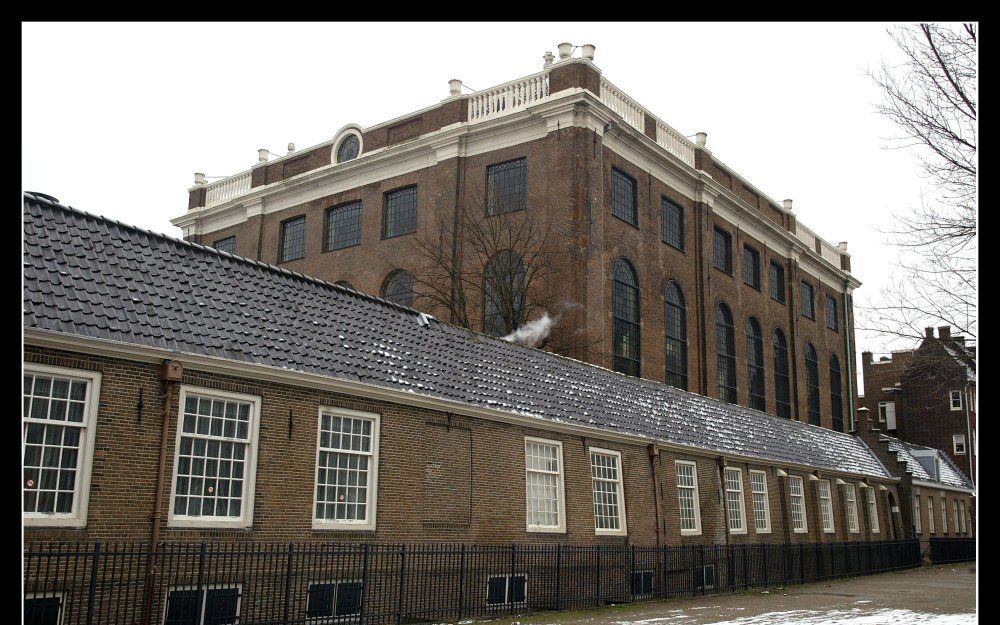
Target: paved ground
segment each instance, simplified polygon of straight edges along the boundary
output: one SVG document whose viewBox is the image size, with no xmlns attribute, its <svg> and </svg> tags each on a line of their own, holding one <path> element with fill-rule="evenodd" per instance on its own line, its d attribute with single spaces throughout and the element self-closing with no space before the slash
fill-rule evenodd
<svg viewBox="0 0 1000 625">
<path fill-rule="evenodd" d="M 570 612 L 551 612 L 510 619 L 489 621 L 490 625 L 854 625 L 970 625 L 976 622 L 976 576 L 974 564 L 947 565 L 776 589 L 769 592 L 753 591 L 743 594 L 677 599 Z"/>
</svg>

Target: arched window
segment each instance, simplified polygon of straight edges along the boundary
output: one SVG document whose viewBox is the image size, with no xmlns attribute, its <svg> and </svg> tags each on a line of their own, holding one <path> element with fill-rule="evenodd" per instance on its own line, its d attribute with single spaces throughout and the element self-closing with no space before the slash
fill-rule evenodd
<svg viewBox="0 0 1000 625">
<path fill-rule="evenodd" d="M 510 250 L 503 250 L 495 254 L 485 266 L 483 278 L 483 331 L 493 336 L 504 336 L 514 331 L 526 321 L 525 270 L 522 258 Z"/>
<path fill-rule="evenodd" d="M 357 136 L 352 133 L 342 140 L 337 150 L 337 163 L 341 163 L 347 161 L 355 159 L 358 155 L 360 151 L 360 142 Z"/>
<path fill-rule="evenodd" d="M 819 389 L 818 360 L 816 351 L 811 343 L 806 343 L 805 357 L 808 399 L 808 423 L 816 425 L 820 425 L 820 408 Z"/>
<path fill-rule="evenodd" d="M 726 304 L 720 303 L 717 308 L 716 315 L 717 380 L 718 384 L 718 398 L 731 403 L 737 403 L 736 389 L 735 347 L 733 319 L 730 310 Z"/>
<path fill-rule="evenodd" d="M 764 368 L 763 345 L 760 325 L 754 317 L 749 317 L 746 324 L 747 358 L 750 407 L 765 412 L 766 404 L 764 392 Z"/>
<path fill-rule="evenodd" d="M 385 299 L 404 306 L 412 307 L 413 301 L 413 285 L 414 279 L 411 273 L 404 270 L 395 270 L 388 275 L 383 284 L 381 291 L 381 296 Z"/>
<path fill-rule="evenodd" d="M 613 337 L 613 371 L 635 376 L 640 376 L 640 310 L 638 280 L 632 264 L 624 258 L 619 258 L 614 265 L 612 295 Z"/>
<path fill-rule="evenodd" d="M 841 371 L 838 359 L 835 354 L 831 354 L 829 363 L 830 371 L 830 379 L 832 418 L 833 430 L 844 432 L 843 412 L 841 390 Z"/>
<path fill-rule="evenodd" d="M 665 383 L 686 390 L 688 382 L 687 365 L 686 312 L 682 291 L 675 281 L 671 280 L 667 284 L 664 292 L 665 312 Z"/>
<path fill-rule="evenodd" d="M 773 336 L 773 346 L 776 414 L 787 419 L 791 419 L 790 384 L 788 354 L 785 336 L 780 329 L 776 329 Z"/>
</svg>

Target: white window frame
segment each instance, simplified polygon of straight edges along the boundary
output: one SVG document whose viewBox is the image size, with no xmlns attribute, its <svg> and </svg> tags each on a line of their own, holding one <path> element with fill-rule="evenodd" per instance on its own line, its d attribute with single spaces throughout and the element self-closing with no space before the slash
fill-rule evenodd
<svg viewBox="0 0 1000 625">
<path fill-rule="evenodd" d="M 851 483 L 846 483 L 844 487 L 845 494 L 844 495 L 847 513 L 848 533 L 860 533 L 860 526 L 858 514 L 857 499 L 857 492 L 855 484 Z"/>
<path fill-rule="evenodd" d="M 965 455 L 967 452 L 967 448 L 964 434 L 953 434 L 953 451 L 955 455 Z M 959 451 L 959 446 L 961 446 L 961 451 Z"/>
<path fill-rule="evenodd" d="M 792 523 L 792 528 L 794 533 L 808 533 L 808 524 L 805 500 L 805 495 L 804 482 L 802 476 L 789 476 L 790 516 Z M 795 502 L 796 498 L 800 499 L 801 521 L 801 527 L 796 527 L 794 517 Z M 793 494 L 792 484 L 798 483 L 800 495 Z"/>
<path fill-rule="evenodd" d="M 927 499 L 928 519 L 928 529 L 930 534 L 935 534 L 936 532 L 935 524 L 933 499 L 929 494 L 926 499 Z"/>
<path fill-rule="evenodd" d="M 364 580 L 360 578 L 350 578 L 348 579 L 330 579 L 310 580 L 307 586 L 307 590 L 304 610 L 308 615 L 308 604 L 309 590 L 315 585 L 330 585 L 339 586 L 340 584 L 361 583 L 362 587 L 362 612 L 364 605 L 364 595 L 365 591 Z M 361 611 L 359 614 L 338 616 L 334 615 L 313 617 L 305 616 L 305 623 L 318 623 L 323 624 L 360 622 L 362 615 Z M 334 610 L 336 612 L 336 597 L 337 589 L 335 589 Z"/>
<path fill-rule="evenodd" d="M 965 500 L 962 500 L 959 502 L 961 511 L 960 521 L 961 533 L 964 534 L 968 534 L 967 515 L 967 509 Z"/>
<path fill-rule="evenodd" d="M 205 608 L 207 601 L 208 590 L 237 588 L 238 592 L 236 611 L 237 620 L 234 623 L 239 623 L 241 619 L 242 602 L 243 598 L 242 586 L 242 582 L 234 583 L 220 583 L 206 584 L 202 585 L 200 594 L 201 602 L 199 613 L 200 622 L 195 625 L 204 625 L 205 615 Z M 166 621 L 170 594 L 175 591 L 198 590 L 198 585 L 189 585 L 168 586 L 163 603 L 162 613 L 160 623 L 165 625 Z"/>
<path fill-rule="evenodd" d="M 380 428 L 380 414 L 331 406 L 320 406 L 317 413 L 316 430 L 316 452 L 313 467 L 313 485 L 311 517 L 313 530 L 340 530 L 363 531 L 376 530 L 378 477 Z M 368 476 L 366 511 L 368 517 L 365 521 L 351 520 L 321 519 L 317 517 L 317 504 L 318 476 L 321 447 L 322 418 L 324 414 L 356 419 L 367 419 L 372 421 L 371 447 Z"/>
<path fill-rule="evenodd" d="M 484 590 L 484 600 L 483 604 L 487 610 L 502 610 L 514 606 L 527 606 L 529 597 L 528 590 L 529 575 L 526 573 L 515 573 L 512 575 L 508 573 L 496 574 L 492 574 L 487 576 L 486 588 Z M 489 581 L 499 578 L 505 578 L 505 594 L 503 603 L 488 603 L 489 593 Z M 510 583 L 512 577 L 523 577 L 525 581 L 525 585 L 524 592 L 525 596 L 523 601 L 515 603 L 509 601 L 510 595 Z"/>
<path fill-rule="evenodd" d="M 755 533 L 771 533 L 769 498 L 767 476 L 767 472 L 760 470 L 753 470 L 749 470 L 751 486 L 752 503 L 755 519 Z M 763 495 L 763 514 L 764 526 L 761 530 L 757 524 L 758 519 L 756 502 L 755 500 L 758 495 Z M 758 492 L 754 490 L 754 476 L 760 476 L 763 484 L 763 492 Z"/>
<path fill-rule="evenodd" d="M 961 411 L 963 408 L 962 390 L 951 390 L 949 398 L 950 408 L 951 411 Z M 957 400 L 957 406 L 956 403 L 956 398 Z"/>
<path fill-rule="evenodd" d="M 88 382 L 88 392 L 85 404 L 83 431 L 80 438 L 81 446 L 77 460 L 77 472 L 73 506 L 70 513 L 23 513 L 23 482 L 22 487 L 21 507 L 24 526 L 45 527 L 69 527 L 84 528 L 87 523 L 94 448 L 96 434 L 102 373 L 94 371 L 29 363 L 24 363 L 22 373 L 22 411 L 23 409 L 23 374 L 63 377 Z M 44 420 L 31 420 L 30 423 L 43 423 L 57 425 L 63 422 Z M 26 440 L 22 438 L 22 471 Z M 22 415 L 22 437 L 24 433 L 25 415 Z"/>
<path fill-rule="evenodd" d="M 878 421 L 885 424 L 888 420 L 890 409 L 894 418 L 895 414 L 895 401 L 883 401 L 878 403 Z"/>
<path fill-rule="evenodd" d="M 623 485 L 623 466 L 621 452 L 613 450 L 595 447 L 589 447 L 588 451 L 591 463 L 592 487 L 592 495 L 597 493 L 592 484 L 596 481 L 593 477 L 593 454 L 609 456 L 616 458 L 616 471 L 617 475 L 616 486 L 617 498 L 619 514 L 618 519 L 620 528 L 616 530 L 612 529 L 597 529 L 596 513 L 595 509 L 595 535 L 627 535 L 625 500 Z"/>
<path fill-rule="evenodd" d="M 176 432 L 175 437 L 170 497 L 168 501 L 168 527 L 209 528 L 239 528 L 252 527 L 261 404 L 261 396 L 229 392 L 207 387 L 201 387 L 190 385 L 181 385 L 179 394 L 175 425 Z M 188 393 L 226 400 L 251 403 L 250 420 L 247 443 L 249 447 L 246 457 L 246 468 L 244 473 L 243 496 L 241 507 L 241 517 L 237 519 L 230 519 L 218 517 L 195 517 L 174 514 L 174 505 L 178 475 L 177 474 L 183 430 L 183 421 L 186 398 Z"/>
<path fill-rule="evenodd" d="M 743 473 L 741 468 L 737 467 L 726 467 L 723 474 L 724 480 L 724 488 L 726 499 L 727 512 L 729 519 L 729 530 L 730 534 L 747 534 L 747 519 L 745 502 L 743 488 Z M 734 495 L 738 498 L 740 517 L 740 526 L 736 528 L 733 527 L 733 519 L 730 507 L 730 497 Z M 738 490 L 729 488 L 729 473 L 734 473 L 737 477 Z"/>
<path fill-rule="evenodd" d="M 525 513 L 526 531 L 542 533 L 566 533 L 565 493 L 564 478 L 565 473 L 564 464 L 563 446 L 561 441 L 534 437 L 524 436 L 525 495 Z M 528 478 L 529 472 L 527 458 L 527 443 L 534 443 L 555 446 L 558 451 L 559 470 L 556 482 L 557 486 L 558 507 L 558 524 L 553 526 L 543 525 L 534 525 L 530 523 L 529 510 L 529 500 L 530 496 Z"/>
<path fill-rule="evenodd" d="M 942 494 L 939 498 L 940 504 L 941 522 L 942 534 L 949 534 L 948 524 L 947 513 L 947 501 L 946 497 Z"/>
<path fill-rule="evenodd" d="M 679 460 L 675 460 L 675 478 L 677 481 L 677 486 L 678 502 L 680 499 L 680 492 L 682 488 L 688 489 L 691 487 L 682 487 L 679 483 L 679 475 L 677 468 L 681 465 L 687 465 L 692 467 L 693 487 L 693 501 L 695 528 L 691 529 L 680 529 L 681 536 L 696 535 L 700 535 L 702 531 L 700 515 L 700 496 L 698 480 L 697 463 L 693 461 Z M 678 504 L 678 510 L 680 509 L 679 502 Z"/>
<path fill-rule="evenodd" d="M 922 533 L 921 511 L 919 499 L 919 493 L 913 493 L 911 501 L 911 505 L 913 509 L 915 531 L 918 535 Z"/>
<path fill-rule="evenodd" d="M 871 530 L 871 533 L 876 534 L 880 533 L 880 524 L 878 515 L 877 496 L 876 489 L 873 485 L 866 487 L 866 507 L 868 511 L 869 522 Z"/>
<path fill-rule="evenodd" d="M 953 524 L 954 529 L 954 533 L 959 534 L 961 525 L 960 523 L 959 514 L 958 499 L 952 498 Z"/>
<path fill-rule="evenodd" d="M 25 601 L 29 600 L 50 598 L 51 597 L 57 597 L 60 599 L 58 617 L 56 621 L 56 625 L 62 625 L 65 616 L 66 600 L 66 591 L 51 591 L 35 592 L 25 591 L 24 596 Z M 22 607 L 22 616 L 23 614 L 23 605 Z"/>
<path fill-rule="evenodd" d="M 835 523 L 833 501 L 831 485 L 829 480 L 819 480 L 817 483 L 817 489 L 819 497 L 821 522 L 824 533 L 835 533 Z M 827 516 L 829 519 L 829 527 L 827 527 Z M 825 485 L 826 497 L 823 493 Z"/>
</svg>

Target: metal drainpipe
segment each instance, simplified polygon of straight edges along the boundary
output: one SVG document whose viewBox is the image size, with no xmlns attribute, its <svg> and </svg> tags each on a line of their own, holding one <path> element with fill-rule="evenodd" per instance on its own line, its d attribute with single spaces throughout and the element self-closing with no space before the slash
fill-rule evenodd
<svg viewBox="0 0 1000 625">
<path fill-rule="evenodd" d="M 843 294 L 844 339 L 846 355 L 849 408 L 849 431 L 855 431 L 854 417 L 853 388 L 854 377 L 853 368 L 853 361 L 850 344 L 850 337 L 851 327 L 849 324 L 849 296 L 847 292 L 847 286 L 845 283 L 845 290 Z"/>
<path fill-rule="evenodd" d="M 974 489 L 976 488 L 975 473 L 973 462 L 973 449 L 971 433 L 971 422 L 969 412 L 969 391 L 971 386 L 971 382 L 967 381 L 963 393 L 963 404 L 965 408 L 965 413 L 967 432 L 966 447 L 966 451 L 969 467 L 969 477 Z"/>
<path fill-rule="evenodd" d="M 721 495 L 721 505 L 724 515 L 724 524 L 726 544 L 730 544 L 730 529 L 727 496 L 724 471 L 727 466 L 725 456 L 718 456 L 717 461 L 718 473 L 720 481 Z"/>
<path fill-rule="evenodd" d="M 662 529 L 662 517 L 660 491 L 660 486 L 657 474 L 656 465 L 659 458 L 659 451 L 654 444 L 649 444 L 647 450 L 651 468 L 655 507 L 656 523 L 656 547 L 659 548 L 662 543 L 661 537 Z"/>
</svg>

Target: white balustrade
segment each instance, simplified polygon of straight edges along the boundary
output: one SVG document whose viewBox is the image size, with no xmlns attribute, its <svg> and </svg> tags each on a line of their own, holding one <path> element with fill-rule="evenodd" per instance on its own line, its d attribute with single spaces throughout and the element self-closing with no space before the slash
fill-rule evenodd
<svg viewBox="0 0 1000 625">
<path fill-rule="evenodd" d="M 548 71 L 503 84 L 471 95 L 468 99 L 468 119 L 470 123 L 484 120 L 520 110 L 532 103 L 541 100 L 549 95 Z"/>
<path fill-rule="evenodd" d="M 205 206 L 208 207 L 216 205 L 249 192 L 251 188 L 251 171 L 244 172 L 218 181 L 208 186 L 206 194 Z"/>
<path fill-rule="evenodd" d="M 679 158 L 689 166 L 694 167 L 695 159 L 695 149 L 691 142 L 678 132 L 659 119 L 654 118 L 656 121 L 656 141 L 659 145 Z"/>
<path fill-rule="evenodd" d="M 645 115 L 645 109 L 608 81 L 602 77 L 600 83 L 600 100 L 617 114 L 622 117 L 624 121 L 639 131 L 644 133 Z"/>
</svg>

